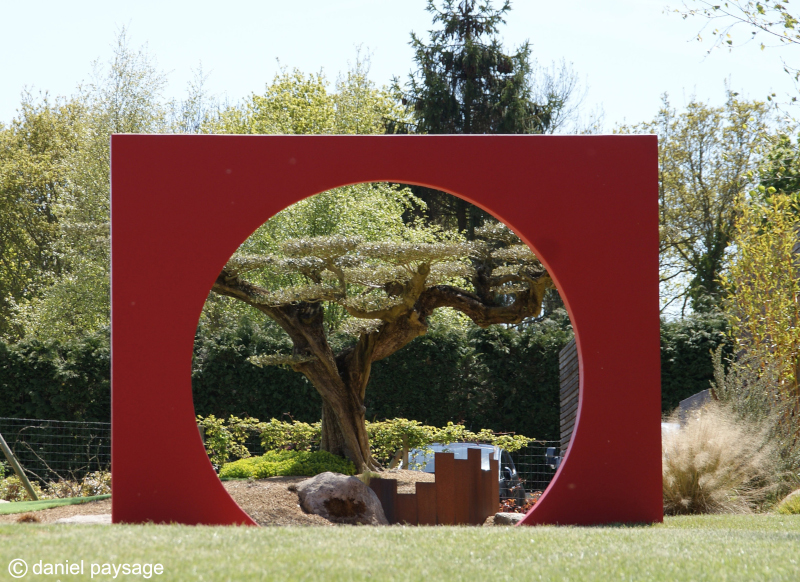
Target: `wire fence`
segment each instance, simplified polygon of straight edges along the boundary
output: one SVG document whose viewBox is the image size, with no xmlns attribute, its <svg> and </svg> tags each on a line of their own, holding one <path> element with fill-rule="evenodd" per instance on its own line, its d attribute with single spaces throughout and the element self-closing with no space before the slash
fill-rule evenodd
<svg viewBox="0 0 800 582">
<path fill-rule="evenodd" d="M 45 484 L 63 479 L 80 480 L 87 474 L 96 471 L 109 471 L 111 464 L 111 423 L 59 421 L 53 420 L 6 418 L 0 416 L 0 432 L 30 479 Z"/>
<path fill-rule="evenodd" d="M 548 455 L 548 448 L 555 448 L 556 454 L 560 445 L 560 441 L 534 441 L 524 448 L 510 454 L 515 465 L 518 474 L 527 493 L 539 491 L 543 492 L 551 481 L 556 471 L 556 460 L 552 455 Z"/>
<path fill-rule="evenodd" d="M 92 471 L 109 471 L 111 463 L 110 442 L 111 423 L 58 421 L 54 420 L 6 418 L 0 416 L 0 431 L 28 475 L 42 484 L 63 479 L 79 479 Z M 556 460 L 547 452 L 550 447 L 558 451 L 560 441 L 535 441 L 526 447 L 510 454 L 526 492 L 544 491 L 554 476 L 556 469 Z M 262 455 L 264 451 L 257 436 L 252 436 L 246 444 L 252 455 Z"/>
</svg>

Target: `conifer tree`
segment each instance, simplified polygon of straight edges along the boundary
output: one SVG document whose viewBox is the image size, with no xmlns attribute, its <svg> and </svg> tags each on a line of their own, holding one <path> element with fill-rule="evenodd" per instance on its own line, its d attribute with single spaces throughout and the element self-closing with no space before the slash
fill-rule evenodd
<svg viewBox="0 0 800 582">
<path fill-rule="evenodd" d="M 428 0 L 427 10 L 438 28 L 431 31 L 427 43 L 415 34 L 410 34 L 416 68 L 404 90 L 395 81 L 396 90 L 401 93 L 403 102 L 413 113 L 413 132 L 434 134 L 538 134 L 552 132 L 562 124 L 572 111 L 568 103 L 574 95 L 577 85 L 576 77 L 565 64 L 535 81 L 535 64 L 531 60 L 531 46 L 526 42 L 515 51 L 506 53 L 497 35 L 510 9 L 510 2 L 506 0 L 499 9 L 493 8 L 491 0 L 442 0 L 440 9 L 434 0 Z M 429 221 L 456 228 L 470 239 L 474 236 L 474 228 L 485 220 L 487 214 L 459 198 L 453 198 L 431 189 L 414 188 L 414 193 L 426 202 Z M 454 216 L 455 224 L 449 222 Z"/>
</svg>

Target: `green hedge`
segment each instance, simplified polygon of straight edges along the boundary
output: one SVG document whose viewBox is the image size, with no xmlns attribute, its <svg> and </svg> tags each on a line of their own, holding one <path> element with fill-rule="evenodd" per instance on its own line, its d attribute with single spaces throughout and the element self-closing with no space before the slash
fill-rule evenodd
<svg viewBox="0 0 800 582">
<path fill-rule="evenodd" d="M 711 354 L 718 346 L 723 345 L 724 358 L 729 358 L 733 350 L 725 318 L 718 314 L 699 314 L 680 320 L 661 323 L 662 399 L 662 412 L 668 413 L 675 409 L 681 400 L 708 388 L 714 377 Z"/>
<path fill-rule="evenodd" d="M 543 440 L 558 439 L 558 352 L 573 337 L 568 319 L 563 315 L 519 329 L 494 326 L 487 329 L 434 329 L 390 357 L 374 364 L 366 399 L 368 419 L 406 418 L 441 427 L 449 421 L 464 423 L 471 431 L 482 428 L 528 435 Z M 313 386 L 299 373 L 276 367 L 257 368 L 246 361 L 251 355 L 289 349 L 288 341 L 271 328 L 244 324 L 233 330 L 197 336 L 192 376 L 195 410 L 201 415 L 252 417 L 318 422 L 322 403 Z M 110 364 L 108 332 L 62 344 L 32 340 L 12 345 L 0 343 L 0 416 L 95 421 L 110 421 Z M 670 411 L 684 398 L 708 387 L 713 374 L 710 352 L 722 343 L 731 351 L 722 317 L 703 315 L 661 324 L 663 410 Z"/>
<path fill-rule="evenodd" d="M 290 350 L 289 340 L 281 337 L 272 329 L 245 323 L 235 329 L 196 338 L 192 377 L 193 396 L 196 413 L 203 416 L 213 415 L 226 418 L 231 415 L 241 417 L 291 419 L 307 422 L 314 422 L 320 419 L 322 404 L 321 398 L 309 381 L 299 373 L 276 366 L 258 367 L 246 361 L 248 357 L 258 354 Z"/>
<path fill-rule="evenodd" d="M 106 331 L 73 341 L 64 343 L 29 340 L 10 345 L 0 342 L 0 417 L 32 418 L 60 420 L 110 422 L 110 358 L 109 335 Z"/>
<path fill-rule="evenodd" d="M 366 398 L 367 418 L 407 418 L 442 427 L 449 421 L 465 423 L 470 430 L 488 429 L 523 434 L 542 440 L 558 439 L 559 404 L 558 353 L 573 336 L 567 317 L 562 318 L 532 324 L 520 330 L 494 326 L 487 329 L 473 329 L 468 332 L 449 330 L 435 331 L 419 338 L 388 359 L 374 363 Z"/>
</svg>

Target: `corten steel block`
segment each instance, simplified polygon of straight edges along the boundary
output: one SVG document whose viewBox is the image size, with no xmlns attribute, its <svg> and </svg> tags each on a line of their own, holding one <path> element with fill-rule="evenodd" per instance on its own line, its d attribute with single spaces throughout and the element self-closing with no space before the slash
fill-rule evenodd
<svg viewBox="0 0 800 582">
<path fill-rule="evenodd" d="M 396 518 L 395 511 L 397 491 L 397 480 L 393 479 L 388 479 L 374 478 L 370 480 L 369 487 L 375 492 L 383 508 L 386 519 L 391 524 L 396 523 Z"/>
<path fill-rule="evenodd" d="M 470 468 L 468 460 L 464 459 L 456 459 L 454 462 L 454 490 L 455 522 L 458 526 L 470 523 L 470 493 L 471 489 Z"/>
<path fill-rule="evenodd" d="M 492 476 L 491 481 L 491 488 L 489 500 L 489 515 L 493 515 L 499 511 L 499 503 L 500 505 L 499 496 L 499 459 L 490 458 L 490 472 Z"/>
<path fill-rule="evenodd" d="M 417 517 L 418 525 L 437 525 L 437 513 L 436 502 L 437 498 L 436 491 L 437 484 L 434 482 L 417 482 L 415 486 L 416 491 L 417 509 Z"/>
<path fill-rule="evenodd" d="M 498 510 L 498 504 L 493 503 L 492 495 L 493 491 L 492 481 L 498 481 L 497 473 L 493 473 L 489 470 L 482 470 L 480 473 L 481 482 L 480 483 L 480 491 L 479 495 L 481 515 L 479 520 L 482 524 L 489 515 L 494 515 Z"/>
<path fill-rule="evenodd" d="M 468 449 L 468 457 L 467 461 L 468 467 L 467 496 L 467 501 L 469 516 L 469 523 L 472 525 L 477 525 L 483 522 L 481 518 L 482 510 L 482 498 L 480 494 L 481 488 L 481 450 L 476 448 Z"/>
<path fill-rule="evenodd" d="M 395 508 L 396 522 L 400 524 L 417 525 L 418 523 L 417 510 L 417 498 L 416 494 L 408 494 L 398 493 L 396 496 L 396 504 Z"/>
<path fill-rule="evenodd" d="M 435 457 L 435 478 L 437 502 L 437 523 L 440 525 L 455 525 L 455 476 L 454 453 L 434 453 Z"/>
<path fill-rule="evenodd" d="M 253 231 L 275 213 L 301 199 L 348 183 L 379 181 L 416 184 L 453 193 L 486 210 L 513 229 L 544 263 L 560 291 L 576 331 L 580 363 L 580 404 L 572 444 L 553 481 L 523 523 L 593 524 L 662 521 L 660 438 L 657 145 L 656 136 L 241 136 L 113 135 L 111 140 L 112 220 L 112 394 L 113 522 L 166 522 L 220 524 L 254 524 L 230 498 L 212 469 L 196 427 L 190 379 L 193 341 L 199 315 L 211 285 L 230 256 Z M 637 462 L 618 464 L 620 449 Z"/>
</svg>

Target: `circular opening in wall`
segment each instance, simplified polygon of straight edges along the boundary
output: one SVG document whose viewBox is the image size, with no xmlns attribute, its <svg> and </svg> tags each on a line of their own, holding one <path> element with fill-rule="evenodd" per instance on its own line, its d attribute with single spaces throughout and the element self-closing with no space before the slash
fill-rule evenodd
<svg viewBox="0 0 800 582">
<path fill-rule="evenodd" d="M 415 461 L 413 450 L 458 433 L 458 440 L 489 439 L 511 451 L 500 463 L 501 496 L 520 507 L 547 487 L 565 447 L 562 412 L 577 409 L 577 360 L 574 369 L 574 408 L 562 408 L 559 359 L 566 363 L 573 331 L 565 307 L 544 265 L 513 231 L 486 212 L 460 198 L 429 188 L 385 183 L 358 183 L 322 193 L 285 208 L 257 229 L 229 260 L 210 292 L 197 327 L 192 376 L 194 404 L 209 456 L 234 499 L 259 523 L 314 523 L 316 518 L 300 511 L 290 486 L 303 479 L 291 473 L 324 470 L 351 474 L 409 465 Z M 258 483 L 266 493 L 236 479 L 282 477 Z M 537 439 L 529 447 L 519 447 L 514 435 Z M 418 471 L 421 481 L 433 479 Z"/>
</svg>

